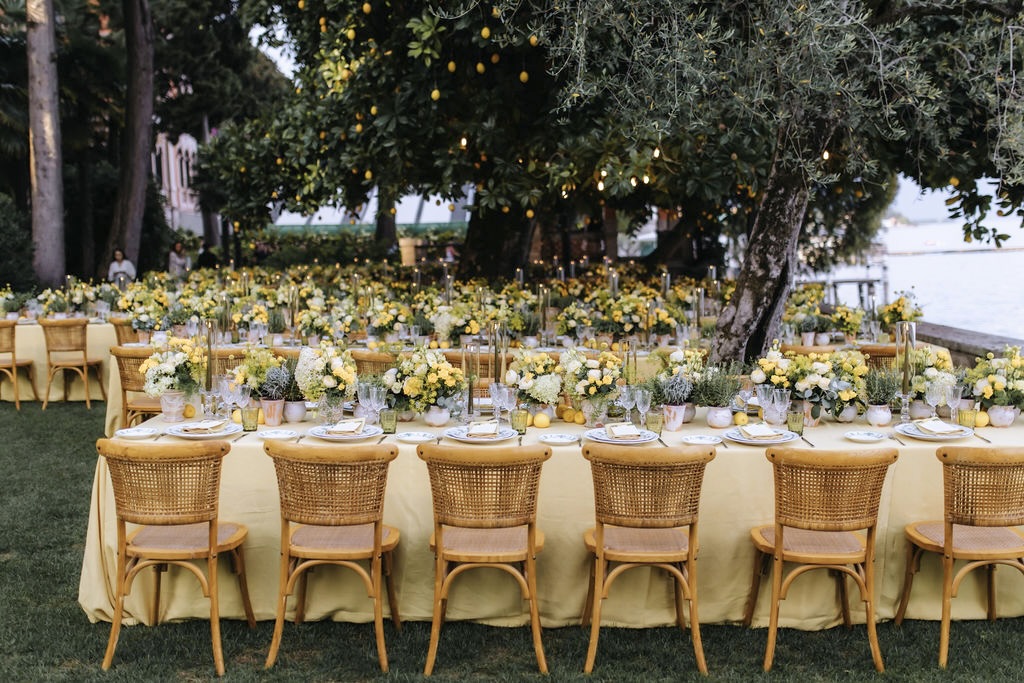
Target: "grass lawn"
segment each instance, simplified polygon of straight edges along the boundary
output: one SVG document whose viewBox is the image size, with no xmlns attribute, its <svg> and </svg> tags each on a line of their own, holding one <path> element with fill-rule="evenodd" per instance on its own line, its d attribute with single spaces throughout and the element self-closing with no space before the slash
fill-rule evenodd
<svg viewBox="0 0 1024 683">
<path fill-rule="evenodd" d="M 123 628 L 113 667 L 108 673 L 99 669 L 110 624 L 91 624 L 77 604 L 77 591 L 95 460 L 94 439 L 102 435 L 103 403 L 87 411 L 83 404 L 52 403 L 44 414 L 37 403 L 27 402 L 18 413 L 9 402 L 0 404 L 0 467 L 4 474 L 0 502 L 4 521 L 0 533 L 0 680 L 194 681 L 214 678 L 207 621 Z M 270 673 L 262 668 L 272 631 L 272 621 L 260 622 L 254 631 L 240 621 L 223 621 L 223 638 L 228 680 L 360 681 L 420 679 L 429 637 L 429 623 L 407 623 L 399 634 L 385 621 L 391 674 L 379 673 L 371 625 L 321 622 L 286 627 L 279 660 Z M 872 666 L 864 627 L 816 632 L 781 630 L 773 673 L 761 672 L 766 630 L 705 624 L 702 631 L 712 681 L 880 681 Z M 941 672 L 936 665 L 939 633 L 938 622 L 909 621 L 898 628 L 887 622 L 878 627 L 889 681 L 1019 681 L 1024 675 L 1024 619 L 1004 619 L 997 622 L 954 622 L 949 669 Z M 502 629 L 467 623 L 448 623 L 443 630 L 434 681 L 545 679 L 537 673 L 528 628 Z M 639 630 L 603 628 L 595 673 L 588 679 L 605 681 L 704 680 L 695 670 L 689 636 L 669 628 Z M 544 630 L 544 641 L 552 680 L 588 680 L 582 671 L 589 633 L 572 627 Z M 1004 569 L 1004 586 L 1017 579 Z"/>
</svg>

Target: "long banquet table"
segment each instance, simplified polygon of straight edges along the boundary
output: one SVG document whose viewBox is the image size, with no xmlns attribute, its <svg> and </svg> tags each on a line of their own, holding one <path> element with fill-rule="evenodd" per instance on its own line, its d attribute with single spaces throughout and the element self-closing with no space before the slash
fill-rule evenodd
<svg viewBox="0 0 1024 683">
<path fill-rule="evenodd" d="M 32 360 L 36 386 L 42 401 L 46 382 L 48 366 L 45 340 L 42 327 L 33 321 L 17 325 L 15 335 L 16 353 L 19 360 Z M 100 373 L 101 381 L 107 377 L 109 362 L 109 348 L 117 343 L 113 324 L 100 322 L 91 322 L 87 327 L 87 352 L 90 358 L 99 358 L 103 360 Z M 66 373 L 68 380 L 69 400 L 85 401 L 84 383 L 75 373 Z M 19 375 L 19 400 L 24 401 L 33 399 L 32 387 L 25 372 L 21 371 Z M 54 401 L 63 400 L 63 385 L 61 379 L 55 378 L 49 390 L 49 400 Z M 94 374 L 90 371 L 90 400 L 102 400 L 101 387 Z M 0 376 L 4 383 L 2 394 L 4 401 L 13 401 L 13 392 L 5 377 Z M 114 374 L 117 372 L 115 363 Z"/>
<path fill-rule="evenodd" d="M 772 470 L 762 448 L 733 444 L 718 447 L 717 457 L 707 468 L 700 507 L 699 604 L 701 622 L 718 623 L 740 621 L 748 592 L 754 556 L 748 529 L 773 519 Z M 589 468 L 578 445 L 553 447 L 553 456 L 543 467 L 539 504 L 539 525 L 548 538 L 537 563 L 542 623 L 548 627 L 577 624 L 585 596 L 589 562 L 580 536 L 593 521 L 593 494 Z M 252 433 L 232 444 L 223 466 L 220 518 L 246 523 L 250 533 L 244 545 L 253 607 L 258 619 L 273 619 L 277 582 L 280 522 L 276 481 L 271 460 L 261 450 L 262 441 Z M 934 454 L 938 444 L 901 437 L 905 445 L 886 439 L 881 446 L 897 446 L 901 457 L 890 470 L 881 501 L 877 563 L 879 619 L 893 618 L 903 578 L 905 552 L 903 526 L 913 520 L 942 517 L 941 467 Z M 402 619 L 430 620 L 434 568 L 427 542 L 433 525 L 426 467 L 416 456 L 414 445 L 400 444 L 400 455 L 391 465 L 385 502 L 385 521 L 401 530 L 394 568 Z M 79 593 L 79 602 L 92 621 L 111 620 L 116 541 L 114 503 L 105 461 L 97 459 Z M 455 583 L 449 603 L 450 620 L 471 619 L 500 626 L 528 623 L 517 586 L 502 572 L 485 569 L 467 573 Z M 673 624 L 671 584 L 664 574 L 641 569 L 628 572 L 617 583 L 602 613 L 605 624 L 635 627 Z M 363 587 L 349 571 L 321 567 L 309 583 L 307 617 L 370 621 L 373 613 Z M 834 581 L 825 572 L 813 572 L 796 581 L 781 609 L 781 625 L 806 629 L 824 629 L 840 622 Z M 209 609 L 193 577 L 173 570 L 165 579 L 162 619 L 205 618 Z M 915 582 L 908 618 L 939 619 L 941 599 L 939 559 L 927 556 Z M 955 619 L 984 619 L 983 571 L 964 583 L 952 607 Z M 863 422 L 846 425 L 825 422 L 804 432 L 817 448 L 862 448 L 843 437 L 844 431 L 866 428 Z M 1001 572 L 998 584 L 1000 616 L 1024 615 L 1024 591 L 1019 590 L 1017 572 Z M 153 581 L 147 577 L 136 582 L 126 605 L 128 621 L 147 620 Z M 227 563 L 221 563 L 221 612 L 225 618 L 242 618 L 241 602 Z M 1024 425 L 1001 429 L 986 428 L 982 433 L 997 446 L 1024 443 Z M 712 433 L 699 410 L 696 420 L 679 432 L 664 432 L 664 440 L 672 446 L 685 434 Z M 581 434 L 585 428 L 558 422 L 546 430 L 530 428 L 523 443 L 534 443 L 541 434 L 557 431 Z M 764 584 L 755 614 L 755 626 L 767 624 L 769 591 Z M 399 424 L 399 431 L 444 431 L 415 422 Z M 851 594 L 854 620 L 865 619 L 855 590 Z M 157 428 L 167 427 L 159 416 L 145 424 Z M 957 443 L 984 447 L 982 440 L 970 438 Z M 309 422 L 288 426 L 304 433 L 313 424 Z M 811 448 L 807 443 L 795 441 L 792 448 Z M 303 442 L 313 447 L 318 441 L 311 437 Z M 662 448 L 656 443 L 635 448 Z"/>
</svg>

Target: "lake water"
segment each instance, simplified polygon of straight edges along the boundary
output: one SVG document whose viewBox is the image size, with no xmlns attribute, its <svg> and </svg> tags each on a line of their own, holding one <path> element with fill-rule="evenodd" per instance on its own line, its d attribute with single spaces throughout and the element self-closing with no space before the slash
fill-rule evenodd
<svg viewBox="0 0 1024 683">
<path fill-rule="evenodd" d="M 960 223 L 945 222 L 888 227 L 879 237 L 889 250 L 884 262 L 891 299 L 897 291 L 912 290 L 924 312 L 924 321 L 1020 339 L 1024 339 L 1024 231 L 1009 222 L 998 224 L 1000 231 L 1011 236 L 999 250 L 988 244 L 964 243 Z M 831 276 L 836 279 L 852 277 L 881 277 L 884 264 L 876 262 L 870 268 L 848 267 L 836 270 Z M 839 299 L 849 305 L 858 302 L 853 287 L 839 290 Z M 882 293 L 878 291 L 877 300 L 882 304 Z"/>
</svg>

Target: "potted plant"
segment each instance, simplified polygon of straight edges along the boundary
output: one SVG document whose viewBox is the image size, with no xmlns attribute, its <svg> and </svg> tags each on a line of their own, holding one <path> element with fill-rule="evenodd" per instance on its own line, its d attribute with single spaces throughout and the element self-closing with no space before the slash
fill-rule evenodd
<svg viewBox="0 0 1024 683">
<path fill-rule="evenodd" d="M 664 407 L 665 424 L 664 428 L 669 431 L 679 431 L 684 423 L 690 422 L 693 418 L 696 411 L 691 398 L 694 388 L 694 383 L 682 372 L 671 374 L 663 375 L 651 384 L 657 389 L 652 389 L 652 404 L 658 398 Z"/>
<path fill-rule="evenodd" d="M 716 428 L 724 428 L 732 424 L 732 413 L 729 407 L 740 386 L 737 370 L 736 366 L 727 366 L 711 365 L 701 372 L 695 375 L 693 379 L 692 401 L 696 404 L 704 406 L 708 408 L 706 419 L 709 426 Z"/>
<path fill-rule="evenodd" d="M 285 366 L 289 374 L 289 380 L 284 393 L 284 402 L 283 417 L 285 422 L 300 422 L 305 419 L 306 411 L 306 405 L 303 393 L 297 381 L 295 370 L 298 359 L 291 359 L 286 362 Z"/>
<path fill-rule="evenodd" d="M 870 369 L 864 377 L 864 399 L 867 406 L 865 417 L 870 424 L 877 427 L 889 424 L 892 419 L 891 404 L 895 399 L 900 387 L 900 375 L 890 369 Z"/>
<path fill-rule="evenodd" d="M 261 405 L 263 409 L 265 422 L 269 426 L 277 426 L 282 423 L 284 403 L 288 387 L 292 380 L 292 375 L 286 367 L 276 366 L 268 369 L 264 380 L 258 387 Z"/>
</svg>

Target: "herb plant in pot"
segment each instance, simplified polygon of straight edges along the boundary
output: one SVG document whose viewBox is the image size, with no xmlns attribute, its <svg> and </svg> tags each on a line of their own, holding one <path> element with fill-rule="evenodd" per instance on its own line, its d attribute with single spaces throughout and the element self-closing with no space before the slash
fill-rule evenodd
<svg viewBox="0 0 1024 683">
<path fill-rule="evenodd" d="M 887 425 L 892 421 L 892 413 L 891 404 L 895 399 L 900 386 L 900 376 L 892 370 L 880 369 L 871 369 L 864 377 L 865 383 L 864 387 L 866 408 L 865 417 L 872 426 L 879 427 Z"/>
<path fill-rule="evenodd" d="M 286 367 L 289 372 L 289 382 L 284 394 L 284 402 L 283 415 L 284 421 L 289 423 L 300 422 L 305 419 L 306 413 L 306 405 L 302 391 L 297 382 L 294 370 L 298 359 L 294 359 L 287 362 Z"/>
<path fill-rule="evenodd" d="M 671 431 L 678 431 L 682 429 L 682 425 L 691 421 L 695 415 L 695 407 L 691 400 L 694 384 L 687 376 L 681 372 L 664 376 L 657 381 L 659 396 L 663 406 L 664 420 L 664 429 Z"/>
<path fill-rule="evenodd" d="M 730 366 L 716 366 L 712 365 L 696 375 L 693 380 L 692 402 L 708 408 L 706 419 L 709 426 L 715 428 L 726 428 L 732 424 L 732 412 L 730 406 L 739 388 L 739 383 L 737 368 Z"/>
<path fill-rule="evenodd" d="M 278 426 L 282 423 L 285 397 L 292 376 L 286 367 L 278 366 L 267 370 L 266 378 L 259 388 L 260 401 L 264 414 L 265 424 L 269 426 Z"/>
</svg>

